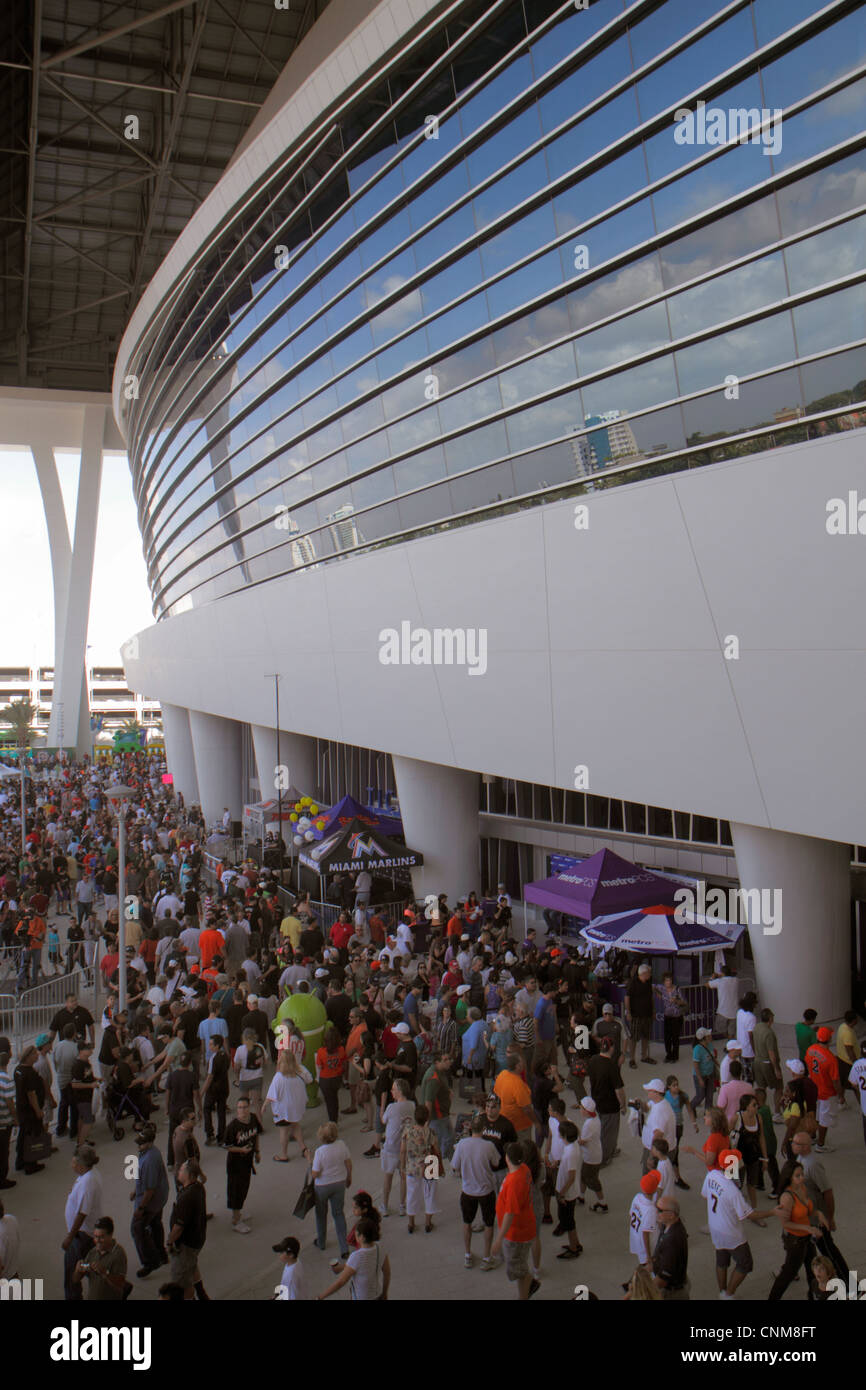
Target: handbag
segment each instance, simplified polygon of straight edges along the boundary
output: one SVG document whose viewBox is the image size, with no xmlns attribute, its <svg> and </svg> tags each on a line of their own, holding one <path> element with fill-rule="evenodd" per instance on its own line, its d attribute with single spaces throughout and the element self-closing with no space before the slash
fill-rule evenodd
<svg viewBox="0 0 866 1390">
<path fill-rule="evenodd" d="M 303 1220 L 315 1206 L 315 1189 L 311 1169 L 308 1168 L 306 1177 L 300 1193 L 293 1210 L 293 1214 L 298 1220 Z"/>
<path fill-rule="evenodd" d="M 45 1130 L 38 1133 L 27 1133 L 22 1137 L 21 1154 L 22 1163 L 28 1165 L 44 1161 L 50 1157 L 52 1150 L 50 1134 Z"/>
</svg>

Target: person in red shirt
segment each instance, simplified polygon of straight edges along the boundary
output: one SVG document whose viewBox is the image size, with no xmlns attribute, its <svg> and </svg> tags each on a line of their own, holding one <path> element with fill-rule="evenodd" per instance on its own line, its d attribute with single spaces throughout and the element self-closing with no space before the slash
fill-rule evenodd
<svg viewBox="0 0 866 1390">
<path fill-rule="evenodd" d="M 441 986 L 443 995 L 455 989 L 464 982 L 462 972 L 458 966 L 452 961 L 442 979 Z"/>
<path fill-rule="evenodd" d="M 725 1111 L 716 1105 L 705 1109 L 704 1122 L 709 1132 L 701 1150 L 688 1145 L 680 1145 L 679 1151 L 689 1153 L 704 1160 L 708 1171 L 720 1170 L 719 1154 L 729 1147 L 729 1124 Z"/>
<path fill-rule="evenodd" d="M 332 945 L 341 951 L 345 951 L 354 932 L 354 926 L 348 911 L 342 911 L 338 920 L 332 927 L 329 935 Z"/>
<path fill-rule="evenodd" d="M 530 1171 L 524 1160 L 524 1152 L 521 1143 L 512 1143 L 506 1146 L 505 1155 L 508 1173 L 501 1186 L 496 1203 L 498 1229 L 491 1248 L 491 1255 L 498 1256 L 504 1249 L 507 1278 L 518 1285 L 518 1299 L 526 1301 L 540 1288 L 539 1281 L 531 1277 L 529 1261 L 537 1230 L 532 1201 L 532 1183 Z"/>
<path fill-rule="evenodd" d="M 223 934 L 214 926 L 209 923 L 199 935 L 199 951 L 203 971 L 210 968 L 216 955 L 222 956 L 225 945 Z"/>
<path fill-rule="evenodd" d="M 837 1099 L 841 1094 L 838 1061 L 827 1045 L 832 1039 L 832 1030 L 822 1026 L 817 1032 L 817 1042 L 807 1048 L 804 1059 L 807 1073 L 817 1088 L 817 1136 L 816 1151 L 824 1151 L 826 1143 L 827 1128 L 835 1123 L 835 1112 Z"/>
</svg>

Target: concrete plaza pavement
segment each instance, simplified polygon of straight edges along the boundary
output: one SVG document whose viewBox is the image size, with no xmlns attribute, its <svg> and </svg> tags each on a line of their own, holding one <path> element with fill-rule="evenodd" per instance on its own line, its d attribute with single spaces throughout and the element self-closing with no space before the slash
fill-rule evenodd
<svg viewBox="0 0 866 1390">
<path fill-rule="evenodd" d="M 274 1163 L 278 1138 L 266 1105 L 259 1167 L 244 1210 L 251 1232 L 245 1236 L 232 1231 L 225 1201 L 225 1153 L 217 1147 L 205 1148 L 201 1125 L 197 1128 L 212 1218 L 200 1263 L 205 1287 L 214 1300 L 261 1300 L 271 1298 L 281 1273 L 281 1260 L 270 1247 L 285 1235 L 297 1235 L 311 1294 L 324 1290 L 333 1277 L 327 1262 L 339 1254 L 330 1217 L 326 1251 L 316 1249 L 314 1214 L 299 1222 L 292 1214 L 307 1169 L 294 1144 L 290 1145 L 290 1164 Z M 398 1213 L 398 1183 L 391 1192 L 392 1215 L 383 1221 L 383 1247 L 392 1259 L 392 1300 L 479 1301 L 516 1297 L 501 1264 L 491 1272 L 480 1271 L 483 1235 L 473 1235 L 474 1268 L 464 1269 L 458 1181 L 449 1168 L 440 1185 L 440 1212 L 429 1235 L 419 1220 L 412 1236 Z M 585 1252 L 578 1260 L 557 1260 L 563 1242 L 552 1235 L 553 1226 L 542 1226 L 542 1281 L 534 1301 L 570 1300 L 577 1285 L 585 1285 L 602 1300 L 618 1300 L 635 1264 L 628 1247 L 628 1212 L 640 1178 L 641 1145 L 620 1125 L 620 1154 L 602 1173 L 609 1214 L 596 1214 L 578 1206 L 578 1235 Z M 43 1279 L 45 1299 L 63 1299 L 64 1206 L 75 1175 L 70 1167 L 75 1145 L 63 1137 L 43 1172 L 30 1177 L 10 1171 L 18 1186 L 2 1194 L 6 1210 L 17 1216 L 21 1233 L 20 1276 Z M 866 1152 L 859 1108 L 852 1094 L 829 1139 L 835 1150 L 822 1156 L 836 1197 L 837 1241 L 851 1268 L 866 1278 Z M 116 1236 L 126 1250 L 135 1301 L 156 1299 L 159 1285 L 169 1276 L 167 1267 L 143 1280 L 134 1279 L 138 1261 L 129 1230 L 131 1183 L 127 1159 L 138 1154 L 130 1121 L 124 1121 L 125 1137 L 115 1143 L 101 1117 L 91 1134 L 101 1161 L 96 1167 L 103 1185 L 105 1212 L 115 1220 Z M 718 1300 L 710 1238 L 699 1231 L 706 1223 L 706 1205 L 699 1195 L 705 1171 L 701 1159 L 683 1154 L 681 1172 L 691 1190 L 676 1192 L 690 1240 L 689 1270 L 693 1300 Z M 741 1303 L 766 1300 L 774 1273 L 782 1263 L 781 1225 L 772 1215 L 765 1229 L 750 1223 L 748 1235 L 756 1265 L 736 1297 Z M 340 1133 L 353 1155 L 353 1190 L 367 1189 L 381 1208 L 382 1176 L 380 1161 L 363 1157 L 372 1136 L 361 1133 L 362 1115 L 341 1116 Z M 677 1075 L 683 1090 L 691 1095 L 691 1048 L 683 1046 L 678 1064 L 665 1064 L 661 1047 L 654 1043 L 655 1063 L 623 1071 L 628 1098 L 645 1098 L 640 1086 L 655 1076 Z M 310 1148 L 327 1113 L 322 1103 L 306 1112 L 302 1131 Z M 153 1117 L 158 1126 L 157 1142 L 165 1157 L 167 1125 L 163 1106 Z M 705 1131 L 699 1115 L 699 1137 L 687 1119 L 683 1142 L 701 1148 Z M 807 1299 L 803 1275 L 785 1294 L 785 1303 Z M 792 1029 L 778 1028 L 783 1058 L 794 1054 Z M 452 1114 L 467 1111 L 454 1086 Z M 758 1206 L 773 1209 L 772 1198 L 759 1194 Z M 578 1118 L 574 1099 L 568 1090 L 569 1117 Z M 56 919 L 64 943 L 67 918 Z M 346 1198 L 347 1225 L 351 1226 L 351 1200 Z M 346 1288 L 334 1297 L 349 1298 Z M 239 1093 L 232 1087 L 231 1105 Z"/>
</svg>

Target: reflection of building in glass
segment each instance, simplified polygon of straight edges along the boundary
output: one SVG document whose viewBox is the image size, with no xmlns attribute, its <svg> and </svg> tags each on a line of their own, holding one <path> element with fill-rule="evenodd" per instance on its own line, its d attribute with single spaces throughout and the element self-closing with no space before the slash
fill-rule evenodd
<svg viewBox="0 0 866 1390">
<path fill-rule="evenodd" d="M 288 532 L 293 536 L 298 536 L 298 539 L 294 539 L 289 542 L 289 551 L 291 558 L 292 566 L 296 568 L 315 562 L 316 556 L 312 538 L 307 535 L 299 535 L 300 529 L 297 522 L 287 513 L 283 513 L 278 520 L 279 528 Z"/>
<path fill-rule="evenodd" d="M 795 406 L 791 407 L 785 407 L 774 412 L 774 423 L 781 424 L 800 419 L 804 412 L 802 406 Z"/>
<path fill-rule="evenodd" d="M 571 444 L 575 460 L 576 473 L 580 477 L 585 477 L 595 471 L 597 467 L 593 450 L 588 437 L 582 434 L 573 436 Z"/>
<path fill-rule="evenodd" d="M 592 428 L 590 434 L 586 437 L 593 459 L 592 468 L 597 469 L 609 466 L 627 459 L 634 459 L 641 456 L 630 424 L 621 418 L 622 411 L 614 410 L 600 414 L 585 416 L 585 425 Z"/>
<path fill-rule="evenodd" d="M 326 517 L 336 549 L 341 550 L 354 548 L 363 542 L 363 538 L 354 521 L 349 519 L 353 516 L 355 508 L 348 502 Z"/>
</svg>

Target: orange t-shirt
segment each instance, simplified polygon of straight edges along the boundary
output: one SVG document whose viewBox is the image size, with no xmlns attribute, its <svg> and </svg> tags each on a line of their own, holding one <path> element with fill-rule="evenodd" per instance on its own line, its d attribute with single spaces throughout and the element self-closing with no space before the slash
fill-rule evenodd
<svg viewBox="0 0 866 1390">
<path fill-rule="evenodd" d="M 536 1235 L 536 1223 L 532 1204 L 531 1189 L 531 1175 L 528 1166 L 522 1163 L 514 1172 L 509 1172 L 502 1184 L 496 1203 L 497 1222 L 501 1226 L 506 1215 L 511 1213 L 513 1217 L 512 1223 L 505 1238 L 516 1243 L 532 1242 Z"/>
<path fill-rule="evenodd" d="M 364 1033 L 368 1031 L 366 1022 L 361 1022 L 352 1029 L 349 1034 L 346 1045 L 346 1056 L 350 1057 L 361 1050 L 361 1041 Z"/>
<path fill-rule="evenodd" d="M 447 924 L 446 936 L 450 938 L 456 937 L 458 938 L 463 934 L 464 924 L 462 920 L 455 915 L 450 918 Z"/>
<path fill-rule="evenodd" d="M 209 969 L 216 954 L 223 955 L 225 946 L 223 935 L 218 930 L 209 928 L 201 932 L 199 938 L 199 949 L 203 971 Z"/>
<path fill-rule="evenodd" d="M 316 1060 L 321 1078 L 327 1079 L 341 1077 L 346 1067 L 346 1053 L 343 1047 L 339 1047 L 335 1053 L 329 1053 L 323 1045 L 316 1053 Z"/>
<path fill-rule="evenodd" d="M 502 1070 L 497 1077 L 494 1086 L 495 1093 L 500 1097 L 502 1115 L 510 1121 L 519 1135 L 532 1128 L 532 1120 L 524 1114 L 522 1107 L 531 1107 L 531 1093 L 529 1087 L 518 1075 L 507 1070 Z"/>
<path fill-rule="evenodd" d="M 808 1048 L 805 1055 L 805 1064 L 810 1077 L 817 1087 L 818 1100 L 830 1100 L 837 1094 L 836 1085 L 839 1075 L 838 1062 L 825 1044 L 815 1043 Z"/>
</svg>

